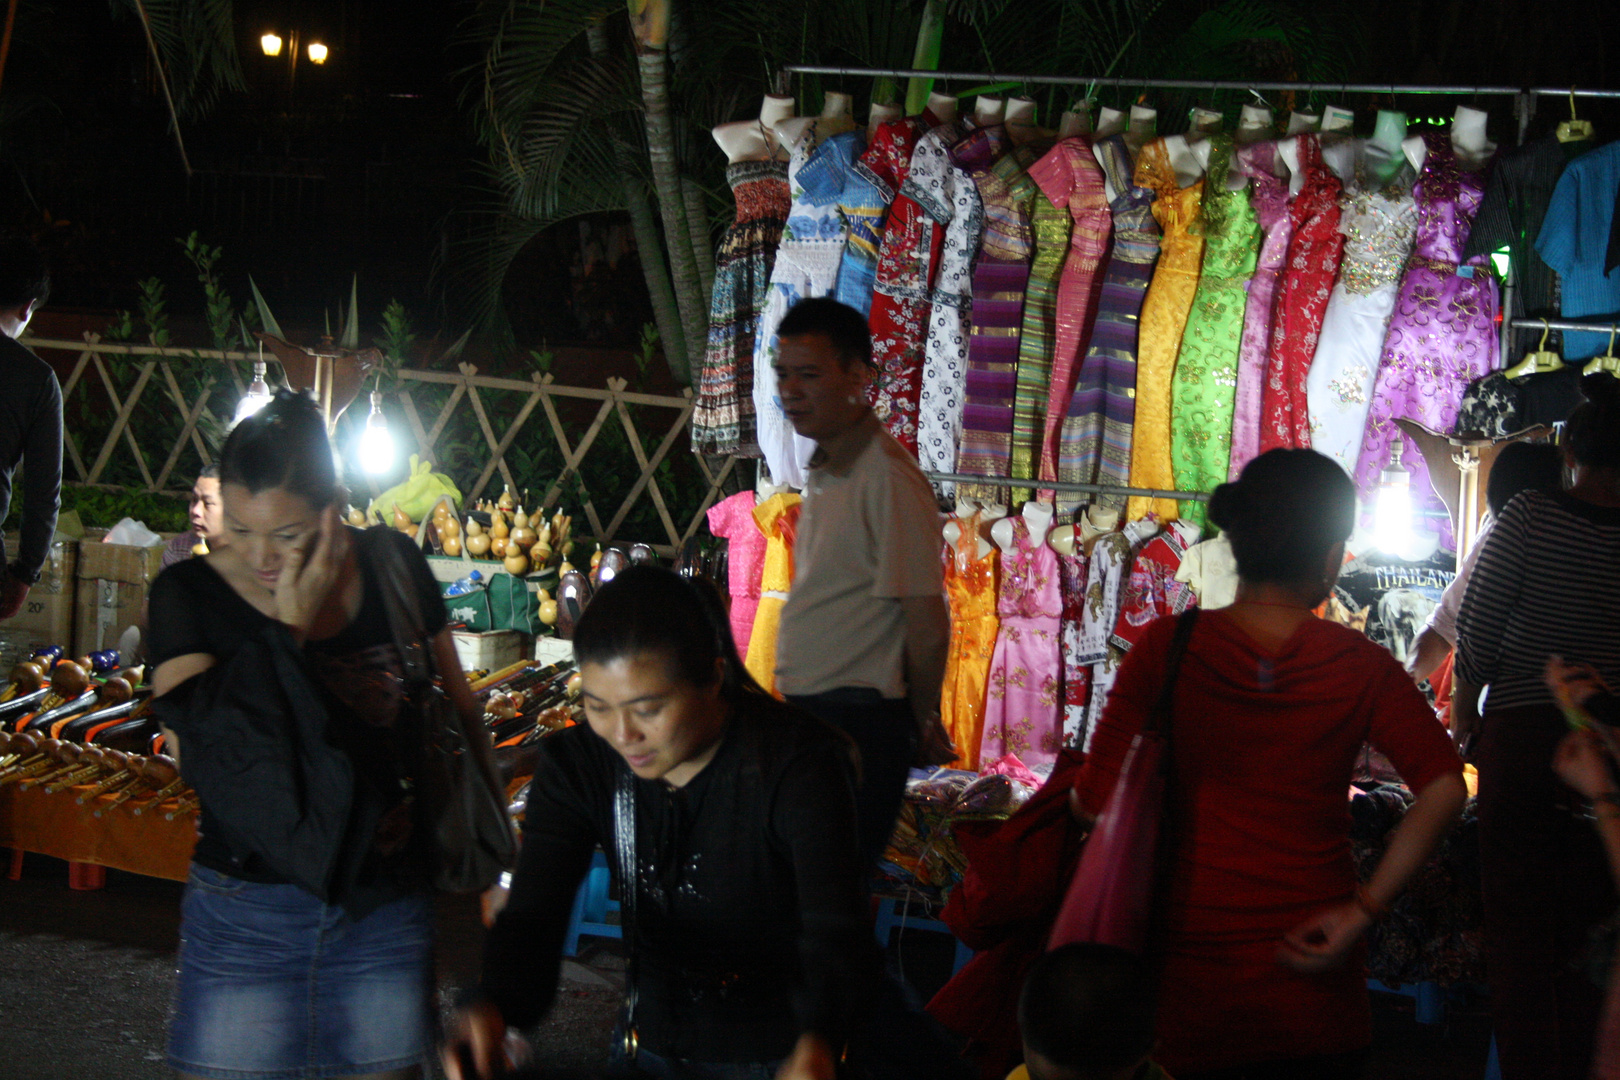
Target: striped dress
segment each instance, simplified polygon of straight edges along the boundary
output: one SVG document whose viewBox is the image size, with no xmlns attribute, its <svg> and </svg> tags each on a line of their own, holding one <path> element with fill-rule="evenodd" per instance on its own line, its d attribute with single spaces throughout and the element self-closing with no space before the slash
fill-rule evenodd
<svg viewBox="0 0 1620 1080">
<path fill-rule="evenodd" d="M 1242 470 L 1260 451 L 1260 429 L 1263 393 L 1276 290 L 1281 276 L 1293 228 L 1288 206 L 1288 181 L 1276 175 L 1278 164 L 1276 142 L 1262 142 L 1239 148 L 1231 170 L 1251 179 L 1250 202 L 1263 235 L 1256 267 L 1248 285 L 1235 391 L 1229 478 L 1236 481 Z"/>
<path fill-rule="evenodd" d="M 973 278 L 973 314 L 961 442 L 956 471 L 966 474 L 1007 478 L 1011 459 L 1014 405 L 1025 292 L 1029 277 L 1032 247 L 1031 206 L 1036 188 L 1016 154 L 1006 150 L 1005 128 L 997 126 L 973 132 L 953 153 L 978 188 L 985 210 L 985 229 Z M 1006 498 L 1004 488 L 959 484 L 957 495 L 996 501 Z"/>
<path fill-rule="evenodd" d="M 1069 246 L 1072 221 L 1066 209 L 1060 208 L 1036 184 L 1032 204 L 1033 257 L 1023 311 L 1014 404 L 1010 477 L 1034 479 L 1041 455 L 1040 444 L 1052 379 L 1058 296 L 1058 281 Z M 1030 489 L 1013 489 L 1010 497 L 1013 504 L 1031 498 Z M 1023 158 L 1033 157 L 1027 148 L 1019 148 Z"/>
<path fill-rule="evenodd" d="M 1097 142 L 1098 160 L 1115 194 L 1110 206 L 1113 225 L 1113 247 L 1108 259 L 1092 334 L 1060 432 L 1058 481 L 1068 483 L 1092 483 L 1123 487 L 1128 484 L 1134 417 L 1139 314 L 1159 253 L 1161 230 L 1151 211 L 1153 191 L 1133 184 L 1134 165 L 1123 136 L 1116 135 Z M 1107 496 L 1095 500 L 1104 505 L 1122 509 L 1124 498 Z"/>
</svg>

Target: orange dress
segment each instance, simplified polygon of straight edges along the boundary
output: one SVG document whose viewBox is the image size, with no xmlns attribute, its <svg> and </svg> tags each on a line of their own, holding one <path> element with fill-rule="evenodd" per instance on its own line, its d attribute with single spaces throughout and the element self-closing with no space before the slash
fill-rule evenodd
<svg viewBox="0 0 1620 1080">
<path fill-rule="evenodd" d="M 788 493 L 775 495 L 756 506 L 753 512 L 754 520 L 767 542 L 760 586 L 761 596 L 748 646 L 744 667 L 767 690 L 775 694 L 774 674 L 781 612 L 793 579 L 792 543 L 802 498 L 796 494 Z"/>
<path fill-rule="evenodd" d="M 961 532 L 955 551 L 950 552 L 945 569 L 945 583 L 951 614 L 951 639 L 940 704 L 941 722 L 958 751 L 955 767 L 978 771 L 986 707 L 988 675 L 999 627 L 997 609 L 999 553 L 994 547 L 983 558 L 974 558 L 978 538 L 979 514 L 955 520 Z"/>
<path fill-rule="evenodd" d="M 1179 188 L 1163 137 L 1148 142 L 1139 153 L 1134 182 L 1156 194 L 1151 211 L 1163 230 L 1161 254 L 1141 310 L 1130 479 L 1130 486 L 1169 490 L 1174 488 L 1170 431 L 1173 377 L 1180 346 L 1200 278 L 1205 241 L 1199 226 L 1204 180 Z M 1152 510 L 1165 522 L 1178 518 L 1178 504 L 1171 500 L 1151 500 L 1140 496 L 1129 499 L 1127 520 L 1137 520 Z"/>
</svg>

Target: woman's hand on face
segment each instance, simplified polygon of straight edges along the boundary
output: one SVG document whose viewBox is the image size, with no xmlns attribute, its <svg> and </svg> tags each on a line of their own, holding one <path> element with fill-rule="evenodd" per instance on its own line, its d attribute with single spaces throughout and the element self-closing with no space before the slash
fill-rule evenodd
<svg viewBox="0 0 1620 1080">
<path fill-rule="evenodd" d="M 1358 904 L 1350 902 L 1323 910 L 1305 921 L 1284 937 L 1278 953 L 1279 962 L 1298 972 L 1309 974 L 1331 970 L 1344 962 L 1353 946 L 1370 925 L 1370 918 Z"/>
<path fill-rule="evenodd" d="M 308 634 L 339 575 L 348 554 L 348 535 L 334 503 L 322 511 L 317 530 L 307 547 L 295 548 L 287 555 L 275 590 L 278 618 L 301 637 Z"/>
<path fill-rule="evenodd" d="M 457 1010 L 447 1025 L 441 1055 L 448 1080 L 483 1080 L 497 1075 L 497 1065 L 504 1066 L 508 1064 L 502 1047 L 508 1030 L 498 1009 L 486 1002 L 472 1005 Z"/>
<path fill-rule="evenodd" d="M 1552 763 L 1553 769 L 1564 782 L 1589 800 L 1615 791 L 1615 782 L 1609 767 L 1607 756 L 1594 733 L 1586 730 L 1576 730 L 1568 733 L 1557 746 Z"/>
<path fill-rule="evenodd" d="M 821 1036 L 809 1033 L 800 1036 L 791 1055 L 785 1060 L 776 1073 L 775 1080 L 836 1080 L 836 1063 L 831 1048 Z"/>
</svg>

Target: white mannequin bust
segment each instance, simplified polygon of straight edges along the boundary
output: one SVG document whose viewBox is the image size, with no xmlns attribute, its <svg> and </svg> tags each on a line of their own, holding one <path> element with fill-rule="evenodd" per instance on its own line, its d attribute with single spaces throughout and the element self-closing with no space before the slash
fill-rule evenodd
<svg viewBox="0 0 1620 1080">
<path fill-rule="evenodd" d="M 1338 106 L 1329 105 L 1324 110 L 1321 122 L 1320 130 L 1325 133 L 1330 132 L 1351 133 L 1354 126 L 1354 111 Z"/>
<path fill-rule="evenodd" d="M 1487 113 L 1464 105 L 1458 105 L 1450 134 L 1451 143 L 1463 170 L 1474 171 L 1482 167 L 1497 148 L 1486 136 Z M 1415 169 L 1421 172 L 1426 155 L 1426 147 L 1421 137 L 1414 136 L 1403 141 L 1402 150 Z"/>
<path fill-rule="evenodd" d="M 982 514 L 982 509 L 975 499 L 959 499 L 956 508 L 956 516 L 948 520 L 942 530 L 943 537 L 950 550 L 955 553 L 963 534 L 963 528 L 976 512 Z M 985 523 L 981 515 L 979 535 L 975 539 L 974 559 L 982 559 L 993 550 L 991 545 L 985 538 L 983 531 Z"/>
<path fill-rule="evenodd" d="M 793 490 L 789 485 L 777 483 L 761 461 L 756 482 L 756 505 L 761 504 L 776 495 L 789 493 Z"/>
<path fill-rule="evenodd" d="M 1022 145 L 1036 140 L 1049 133 L 1043 131 L 1036 125 L 1037 106 L 1033 99 L 1022 97 L 1008 99 L 1004 121 L 1010 139 L 1017 145 Z"/>
<path fill-rule="evenodd" d="M 1106 509 L 1094 503 L 1090 506 L 1077 524 L 1078 535 L 1085 550 L 1089 554 L 1097 539 L 1115 530 L 1118 525 L 1120 513 L 1117 509 Z"/>
<path fill-rule="evenodd" d="M 877 130 L 881 124 L 900 119 L 903 115 L 903 106 L 896 104 L 873 104 L 870 111 L 866 131 L 868 143 L 874 138 Z"/>
<path fill-rule="evenodd" d="M 1317 130 L 1321 119 L 1318 115 L 1295 111 L 1290 114 L 1285 134 L 1291 136 Z"/>
<path fill-rule="evenodd" d="M 1178 186 L 1182 188 L 1190 187 L 1202 177 L 1207 168 L 1211 146 L 1207 137 L 1191 143 L 1188 136 L 1179 134 L 1164 137 L 1164 146 L 1171 165 L 1174 170 Z"/>
<path fill-rule="evenodd" d="M 824 107 L 820 115 L 814 118 L 796 117 L 777 122 L 774 129 L 782 145 L 791 148 L 797 144 L 810 124 L 815 123 L 814 142 L 817 146 L 828 137 L 855 129 L 857 125 L 852 112 L 853 98 L 849 94 L 838 92 L 828 92 L 825 97 Z"/>
<path fill-rule="evenodd" d="M 1380 110 L 1377 114 L 1375 129 L 1370 141 L 1377 145 L 1392 157 L 1400 152 L 1408 124 L 1406 113 L 1388 110 Z"/>
<path fill-rule="evenodd" d="M 1136 105 L 1130 109 L 1128 126 L 1125 133 L 1126 141 L 1133 155 L 1139 153 L 1142 146 L 1156 135 L 1157 110 L 1146 106 Z"/>
<path fill-rule="evenodd" d="M 1290 195 L 1297 194 L 1304 187 L 1305 178 L 1301 170 L 1300 159 L 1300 140 L 1313 137 L 1310 132 L 1278 141 L 1278 154 L 1290 177 Z"/>
<path fill-rule="evenodd" d="M 1006 101 L 1001 98 L 981 95 L 975 99 L 974 122 L 981 127 L 994 126 L 1003 122 L 1006 112 Z"/>
<path fill-rule="evenodd" d="M 1324 135 L 1321 140 L 1321 151 L 1325 164 L 1343 181 L 1348 182 L 1354 179 L 1357 153 L 1355 139 L 1341 135 L 1331 137 Z"/>
<path fill-rule="evenodd" d="M 1054 515 L 1052 504 L 1032 499 L 1025 502 L 1022 511 L 1022 517 L 1028 527 L 1031 547 L 1043 544 L 1050 530 Z M 1016 550 L 1013 525 L 1011 518 L 1004 518 L 995 522 L 991 529 L 991 538 L 1004 553 Z"/>
<path fill-rule="evenodd" d="M 1234 136 L 1239 144 L 1248 144 L 1263 140 L 1272 133 L 1274 120 L 1270 109 L 1253 105 L 1246 105 L 1241 108 L 1239 121 Z"/>
<path fill-rule="evenodd" d="M 957 118 L 959 110 L 959 103 L 957 97 L 933 91 L 929 96 L 927 108 L 941 123 L 950 123 Z"/>
<path fill-rule="evenodd" d="M 1126 127 L 1126 114 L 1120 110 L 1104 106 L 1099 109 L 1093 135 L 1098 139 L 1108 137 L 1123 132 Z"/>
<path fill-rule="evenodd" d="M 1054 527 L 1049 534 L 1047 544 L 1057 553 L 1064 556 L 1072 556 L 1081 543 L 1078 526 L 1066 523 Z"/>
<path fill-rule="evenodd" d="M 1078 112 L 1073 109 L 1063 112 L 1059 123 L 1058 134 L 1059 138 L 1067 138 L 1079 135 L 1091 135 L 1091 119 L 1089 108 L 1082 104 Z"/>
<path fill-rule="evenodd" d="M 1190 141 L 1200 138 L 1206 138 L 1210 135 L 1219 133 L 1222 129 L 1224 119 L 1223 114 L 1217 111 L 1195 106 L 1190 113 L 1190 123 L 1188 135 Z"/>
<path fill-rule="evenodd" d="M 775 126 L 793 115 L 795 105 L 794 98 L 768 94 L 763 100 L 758 119 L 717 125 L 711 132 L 716 142 L 727 155 L 728 163 L 753 160 L 768 160 L 778 155 L 782 148 L 775 131 Z"/>
</svg>

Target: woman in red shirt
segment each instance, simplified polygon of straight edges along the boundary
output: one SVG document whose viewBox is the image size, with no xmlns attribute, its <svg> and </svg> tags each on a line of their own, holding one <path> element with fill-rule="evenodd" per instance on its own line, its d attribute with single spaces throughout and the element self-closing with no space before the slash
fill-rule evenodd
<svg viewBox="0 0 1620 1080">
<path fill-rule="evenodd" d="M 1156 1060 L 1177 1080 L 1336 1079 L 1357 1076 L 1370 1038 L 1370 1010 L 1358 942 L 1456 821 L 1466 799 L 1461 762 L 1430 708 L 1392 655 L 1353 630 L 1313 617 L 1337 578 L 1356 507 L 1350 479 L 1328 458 L 1310 450 L 1274 450 L 1250 462 L 1237 482 L 1216 489 L 1208 517 L 1230 536 L 1242 583 L 1233 606 L 1203 614 L 1192 633 L 1176 686 L 1170 742 L 1174 766 L 1167 797 L 1173 859 L 1165 921 Z M 1176 617 L 1155 622 L 1123 666 L 1074 792 L 1080 809 L 1093 816 L 1105 805 L 1128 749 L 1158 697 Z M 1417 796 L 1369 884 L 1358 889 L 1350 854 L 1348 788 L 1362 743 L 1371 743 L 1394 763 Z"/>
</svg>

